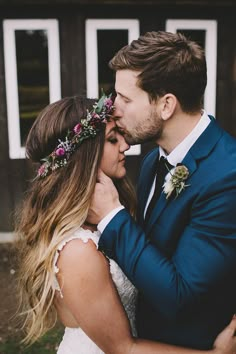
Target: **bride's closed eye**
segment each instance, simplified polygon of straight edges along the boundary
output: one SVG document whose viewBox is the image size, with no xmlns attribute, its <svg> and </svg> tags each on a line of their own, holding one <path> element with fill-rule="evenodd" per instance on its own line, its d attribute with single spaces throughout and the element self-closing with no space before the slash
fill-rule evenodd
<svg viewBox="0 0 236 354">
<path fill-rule="evenodd" d="M 119 140 L 115 137 L 111 137 L 106 140 L 112 144 L 116 144 L 118 141 Z"/>
</svg>

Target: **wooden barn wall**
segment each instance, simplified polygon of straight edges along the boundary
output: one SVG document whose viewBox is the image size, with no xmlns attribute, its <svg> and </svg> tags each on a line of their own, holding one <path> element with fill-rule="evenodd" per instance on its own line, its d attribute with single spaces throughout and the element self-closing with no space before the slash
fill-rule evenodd
<svg viewBox="0 0 236 354">
<path fill-rule="evenodd" d="M 236 109 L 235 95 L 236 91 L 235 83 L 236 79 L 236 24 L 235 20 L 236 6 L 231 2 L 225 2 L 225 5 L 216 6 L 212 3 L 194 6 L 194 11 L 192 5 L 180 6 L 161 2 L 157 4 L 148 2 L 144 4 L 139 1 L 125 5 L 123 0 L 118 4 L 101 5 L 91 4 L 84 2 L 80 4 L 72 4 L 54 1 L 42 4 L 29 2 L 25 6 L 12 2 L 10 7 L 5 1 L 0 1 L 0 13 L 1 19 L 0 36 L 0 232 L 13 231 L 13 215 L 15 210 L 22 198 L 30 179 L 34 175 L 34 171 L 25 160 L 10 160 L 8 153 L 8 142 L 4 64 L 3 53 L 3 36 L 2 23 L 3 19 L 24 18 L 55 18 L 59 19 L 60 37 L 61 66 L 62 96 L 77 94 L 84 94 L 86 90 L 85 63 L 85 19 L 90 18 L 135 18 L 140 20 L 140 32 L 164 30 L 166 20 L 172 18 L 212 19 L 217 20 L 218 28 L 217 90 L 216 111 L 216 117 L 227 131 L 236 136 L 236 121 L 235 117 Z M 135 184 L 141 158 L 152 145 L 147 144 L 142 147 L 142 156 L 127 156 L 128 172 Z"/>
</svg>

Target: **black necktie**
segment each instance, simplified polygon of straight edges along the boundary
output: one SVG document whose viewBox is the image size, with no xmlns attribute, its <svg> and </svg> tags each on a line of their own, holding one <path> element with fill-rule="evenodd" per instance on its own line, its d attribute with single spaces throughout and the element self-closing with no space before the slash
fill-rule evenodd
<svg viewBox="0 0 236 354">
<path fill-rule="evenodd" d="M 162 156 L 159 160 L 157 164 L 157 170 L 156 175 L 155 188 L 154 193 L 150 202 L 147 209 L 145 217 L 145 223 L 147 222 L 150 217 L 152 211 L 163 189 L 163 186 L 165 177 L 167 174 L 173 167 L 167 160 L 167 159 Z"/>
</svg>

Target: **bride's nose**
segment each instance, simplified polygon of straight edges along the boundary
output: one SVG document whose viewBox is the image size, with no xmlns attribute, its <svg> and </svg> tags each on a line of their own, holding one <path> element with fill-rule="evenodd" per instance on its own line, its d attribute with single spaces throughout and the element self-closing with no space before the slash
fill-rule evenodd
<svg viewBox="0 0 236 354">
<path fill-rule="evenodd" d="M 120 152 L 124 152 L 130 149 L 130 145 L 126 143 L 126 142 L 123 136 L 121 136 L 120 148 Z"/>
</svg>

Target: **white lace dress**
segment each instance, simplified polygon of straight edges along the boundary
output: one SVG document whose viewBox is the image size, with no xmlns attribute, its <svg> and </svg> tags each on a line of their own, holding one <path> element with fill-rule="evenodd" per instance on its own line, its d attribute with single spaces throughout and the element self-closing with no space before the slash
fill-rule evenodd
<svg viewBox="0 0 236 354">
<path fill-rule="evenodd" d="M 117 289 L 123 305 L 129 319 L 134 336 L 136 335 L 135 324 L 135 310 L 137 294 L 137 290 L 135 288 L 124 274 L 117 264 L 111 259 L 109 260 L 110 266 L 110 271 L 114 282 Z M 57 354 L 104 354 L 91 339 L 85 334 L 81 328 L 70 328 L 66 327 L 64 335 L 62 341 L 59 346 Z M 79 228 L 73 235 L 67 238 L 59 245 L 58 250 L 55 256 L 54 263 L 54 269 L 56 274 L 59 270 L 57 264 L 59 253 L 68 242 L 74 239 L 80 239 L 85 243 L 91 239 L 95 244 L 98 248 L 98 243 L 100 235 L 98 231 L 93 232 L 82 228 Z M 55 288 L 61 292 L 59 285 L 55 276 Z"/>
</svg>

